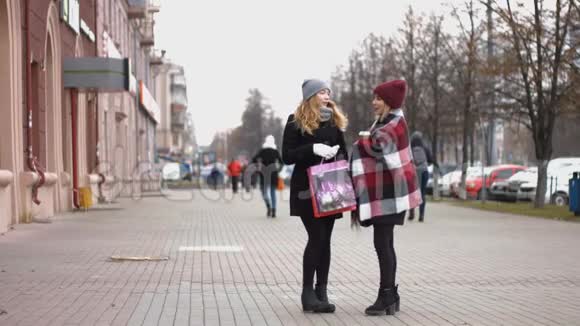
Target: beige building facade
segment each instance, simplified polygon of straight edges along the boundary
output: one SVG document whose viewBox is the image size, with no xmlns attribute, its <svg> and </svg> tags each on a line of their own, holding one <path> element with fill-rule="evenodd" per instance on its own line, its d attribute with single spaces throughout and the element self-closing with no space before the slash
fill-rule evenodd
<svg viewBox="0 0 580 326">
<path fill-rule="evenodd" d="M 155 15 L 161 8 L 151 0 L 0 0 L 0 83 L 0 235 L 18 224 L 49 219 L 58 213 L 78 209 L 81 203 L 80 189 L 91 189 L 93 203 L 110 203 L 120 196 L 134 196 L 157 187 L 158 179 L 151 171 L 156 155 L 156 131 L 161 118 L 161 111 L 156 99 L 156 89 L 151 71 L 152 50 L 155 43 L 154 31 Z"/>
<path fill-rule="evenodd" d="M 188 138 L 190 134 L 188 112 L 187 87 L 185 72 L 183 67 L 165 59 L 163 55 L 157 58 L 157 63 L 153 69 L 155 77 L 156 90 L 158 97 L 161 111 L 160 120 L 156 133 L 156 142 L 157 152 L 160 157 L 179 160 L 184 158 L 191 154 L 192 140 Z"/>
<path fill-rule="evenodd" d="M 21 0 L 1 0 L 0 5 L 0 41 L 3 45 L 0 49 L 0 113 L 2 117 L 0 121 L 0 132 L 2 139 L 0 145 L 0 233 L 6 232 L 10 225 L 17 223 L 19 214 L 22 210 L 20 206 L 21 198 L 19 173 L 22 171 L 24 155 L 14 155 L 14 153 L 23 153 L 22 126 L 23 122 L 21 98 L 23 89 L 22 76 L 22 35 L 20 27 L 22 23 L 21 18 Z"/>
</svg>

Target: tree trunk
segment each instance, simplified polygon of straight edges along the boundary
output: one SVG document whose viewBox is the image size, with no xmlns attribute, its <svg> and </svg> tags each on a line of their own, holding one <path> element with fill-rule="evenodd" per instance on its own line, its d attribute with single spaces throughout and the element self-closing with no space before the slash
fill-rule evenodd
<svg viewBox="0 0 580 326">
<path fill-rule="evenodd" d="M 433 167 L 433 179 L 432 183 L 433 191 L 433 199 L 435 200 L 439 200 L 440 198 L 439 185 L 438 185 L 440 173 L 439 169 Z"/>
<path fill-rule="evenodd" d="M 457 165 L 461 164 L 461 157 L 459 151 L 459 133 L 456 127 L 453 130 L 454 146 L 454 150 L 455 160 L 457 163 Z"/>
<path fill-rule="evenodd" d="M 470 125 L 470 114 L 469 110 L 471 105 L 470 97 L 471 91 L 468 85 L 466 93 L 464 112 L 463 135 L 462 158 L 462 169 L 461 182 L 459 194 L 460 199 L 467 199 L 466 188 L 466 176 L 468 164 L 469 156 L 469 151 Z"/>
<path fill-rule="evenodd" d="M 497 158 L 496 159 L 495 129 L 496 120 L 495 113 L 495 91 L 493 91 L 495 87 L 495 81 L 493 77 L 489 77 L 489 89 L 493 90 L 489 93 L 489 107 L 490 115 L 487 135 L 486 158 L 487 165 L 491 166 L 496 164 Z M 487 0 L 487 31 L 488 35 L 487 44 L 487 57 L 488 63 L 491 63 L 493 59 L 495 50 L 494 41 L 494 26 L 492 4 L 492 0 Z"/>
<path fill-rule="evenodd" d="M 465 118 L 463 131 L 462 154 L 462 169 L 461 182 L 459 194 L 460 199 L 467 199 L 466 188 L 466 176 L 468 164 L 469 157 L 468 153 L 469 145 L 469 110 L 464 108 L 464 120 Z M 467 108 L 469 107 L 469 100 L 467 100 L 466 107 Z"/>
<path fill-rule="evenodd" d="M 434 112 L 433 131 L 432 154 L 433 159 L 435 163 L 438 163 L 439 139 L 439 103 L 438 84 L 436 83 L 434 94 Z M 433 190 L 433 197 L 435 200 L 439 200 L 439 188 L 438 183 L 440 171 L 433 165 L 433 180 L 432 184 Z"/>
<path fill-rule="evenodd" d="M 536 208 L 543 208 L 545 204 L 545 199 L 547 188 L 547 168 L 549 161 L 544 159 L 539 161 L 538 168 L 538 178 L 534 206 Z"/>
<path fill-rule="evenodd" d="M 441 144 L 442 144 L 440 153 L 438 153 L 434 154 L 436 158 L 437 162 L 446 162 L 446 158 L 445 147 L 446 143 L 448 140 L 448 135 L 446 134 L 446 130 L 443 130 L 442 134 L 441 135 Z"/>
<path fill-rule="evenodd" d="M 471 128 L 469 149 L 470 151 L 470 165 L 473 166 L 475 165 L 475 153 L 476 155 L 475 140 L 476 134 L 474 128 Z"/>
<path fill-rule="evenodd" d="M 436 117 L 435 122 L 432 149 L 432 156 L 435 163 L 438 163 L 437 155 L 438 151 L 438 122 Z M 437 169 L 434 163 L 433 170 L 433 180 L 432 184 L 433 190 L 433 195 L 434 199 L 438 200 L 439 198 L 439 190 L 438 181 L 440 173 L 439 169 Z"/>
</svg>

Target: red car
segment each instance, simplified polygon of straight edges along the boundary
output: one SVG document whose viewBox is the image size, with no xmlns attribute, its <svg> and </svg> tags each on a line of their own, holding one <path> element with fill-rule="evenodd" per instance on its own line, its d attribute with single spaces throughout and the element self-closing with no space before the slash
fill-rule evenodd
<svg viewBox="0 0 580 326">
<path fill-rule="evenodd" d="M 516 173 L 526 169 L 526 167 L 518 165 L 497 165 L 499 166 L 486 167 L 483 172 L 484 172 L 486 180 L 485 182 L 487 191 L 487 194 L 489 194 L 489 190 L 493 182 L 506 180 Z M 473 198 L 480 199 L 481 197 L 483 185 L 483 178 L 481 172 L 467 176 L 466 187 L 467 194 L 468 198 Z"/>
</svg>

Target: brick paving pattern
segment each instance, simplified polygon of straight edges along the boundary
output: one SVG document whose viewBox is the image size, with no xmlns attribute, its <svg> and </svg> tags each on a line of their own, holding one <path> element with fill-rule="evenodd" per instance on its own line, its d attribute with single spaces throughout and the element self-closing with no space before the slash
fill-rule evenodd
<svg viewBox="0 0 580 326">
<path fill-rule="evenodd" d="M 363 310 L 375 300 L 378 278 L 378 264 L 372 244 L 372 229 L 351 230 L 347 218 L 337 221 L 333 237 L 329 298 L 338 306 L 335 314 L 305 314 L 300 310 L 301 262 L 306 234 L 298 218 L 288 216 L 288 201 L 282 201 L 278 219 L 267 219 L 259 195 L 249 199 L 206 191 L 147 196 L 140 200 L 122 199 L 119 203 L 83 213 L 73 213 L 57 217 L 52 224 L 17 225 L 16 230 L 0 237 L 0 325 L 385 325 L 580 325 L 580 224 L 490 213 L 429 203 L 426 224 L 408 223 L 396 229 L 396 248 L 398 256 L 398 280 L 401 296 L 401 312 L 395 316 L 366 317 Z M 113 255 L 130 256 L 169 256 L 168 261 L 113 262 L 108 258 Z"/>
</svg>

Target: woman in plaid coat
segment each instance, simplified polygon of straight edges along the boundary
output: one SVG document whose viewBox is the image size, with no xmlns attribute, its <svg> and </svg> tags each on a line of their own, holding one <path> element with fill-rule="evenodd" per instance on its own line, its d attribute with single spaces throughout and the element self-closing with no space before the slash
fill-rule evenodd
<svg viewBox="0 0 580 326">
<path fill-rule="evenodd" d="M 394 225 L 403 225 L 406 211 L 421 205 L 421 195 L 410 146 L 408 128 L 401 108 L 403 103 L 406 91 L 406 83 L 402 80 L 395 80 L 378 85 L 374 90 L 374 98 L 372 103 L 377 119 L 371 128 L 369 136 L 360 138 L 354 145 L 351 161 L 351 169 L 354 187 L 357 194 L 357 209 L 352 216 L 364 226 L 374 226 L 374 244 L 378 257 L 380 269 L 380 285 L 376 302 L 364 311 L 369 315 L 392 315 L 399 310 L 400 300 L 395 282 L 396 268 L 396 257 L 393 240 Z"/>
</svg>

